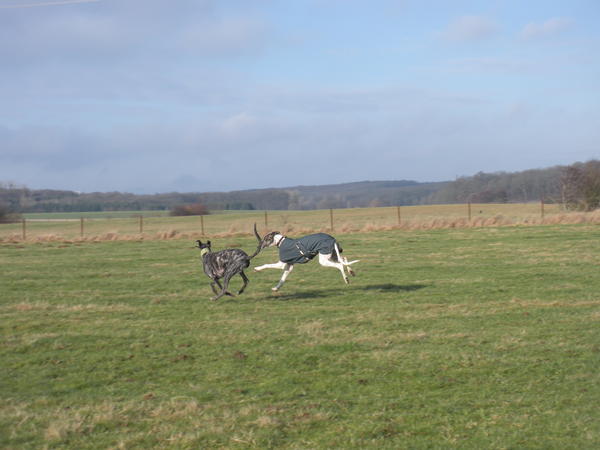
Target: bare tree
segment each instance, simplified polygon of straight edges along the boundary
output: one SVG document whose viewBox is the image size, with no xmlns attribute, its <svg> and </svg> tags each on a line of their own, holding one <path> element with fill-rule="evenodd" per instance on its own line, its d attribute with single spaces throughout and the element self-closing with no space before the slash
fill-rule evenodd
<svg viewBox="0 0 600 450">
<path fill-rule="evenodd" d="M 585 163 L 577 163 L 565 168 L 561 176 L 561 195 L 563 204 L 568 209 L 590 211 L 600 207 L 600 161 L 596 160 L 592 160 Z"/>
</svg>

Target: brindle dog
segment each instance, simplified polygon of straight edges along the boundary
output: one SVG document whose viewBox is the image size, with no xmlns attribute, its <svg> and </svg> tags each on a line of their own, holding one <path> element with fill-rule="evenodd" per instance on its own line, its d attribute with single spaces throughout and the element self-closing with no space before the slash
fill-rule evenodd
<svg viewBox="0 0 600 450">
<path fill-rule="evenodd" d="M 243 280 L 243 285 L 238 294 L 242 294 L 249 281 L 243 270 L 250 266 L 250 261 L 258 252 L 249 257 L 243 250 L 237 249 L 227 249 L 213 253 L 211 250 L 211 241 L 204 243 L 197 239 L 197 246 L 201 251 L 201 257 L 205 274 L 212 280 L 210 284 L 213 291 L 216 295 L 210 299 L 214 301 L 225 295 L 235 296 L 227 290 L 230 280 L 234 275 L 239 274 Z M 215 284 L 220 288 L 220 292 L 216 290 Z M 223 278 L 223 285 L 218 281 Z"/>
</svg>

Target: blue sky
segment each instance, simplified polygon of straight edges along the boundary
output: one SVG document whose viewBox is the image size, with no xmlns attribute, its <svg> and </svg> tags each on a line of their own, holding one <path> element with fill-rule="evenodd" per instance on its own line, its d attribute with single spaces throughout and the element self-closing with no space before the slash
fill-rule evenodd
<svg viewBox="0 0 600 450">
<path fill-rule="evenodd" d="M 151 193 L 170 191 L 213 191 L 393 179 L 440 181 L 484 171 L 516 171 L 600 158 L 600 2 L 593 0 L 549 1 L 273 0 L 0 0 L 0 180 L 40 188 Z"/>
</svg>

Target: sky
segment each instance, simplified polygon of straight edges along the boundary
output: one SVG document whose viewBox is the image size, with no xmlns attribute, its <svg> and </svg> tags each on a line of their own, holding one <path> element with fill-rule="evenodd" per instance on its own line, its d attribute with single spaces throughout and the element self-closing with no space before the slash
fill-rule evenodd
<svg viewBox="0 0 600 450">
<path fill-rule="evenodd" d="M 148 194 L 171 191 L 202 192 L 382 180 L 444 181 L 480 172 L 515 171 L 569 164 L 600 157 L 600 2 L 596 0 L 450 0 L 0 0 L 0 181 L 40 189 L 66 189 L 84 192 L 123 191 Z"/>
</svg>

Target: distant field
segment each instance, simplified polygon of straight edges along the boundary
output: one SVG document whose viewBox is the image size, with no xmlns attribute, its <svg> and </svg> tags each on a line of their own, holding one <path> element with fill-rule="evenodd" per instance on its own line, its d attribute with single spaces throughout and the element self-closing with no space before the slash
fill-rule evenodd
<svg viewBox="0 0 600 450">
<path fill-rule="evenodd" d="M 475 204 L 471 206 L 471 218 L 469 222 L 467 205 L 434 205 L 401 207 L 399 216 L 397 207 L 340 209 L 332 210 L 288 211 L 234 211 L 203 216 L 185 217 L 156 216 L 157 211 L 50 214 L 27 215 L 26 237 L 30 239 L 40 238 L 59 238 L 72 239 L 82 237 L 80 218 L 84 218 L 83 237 L 102 237 L 111 239 L 125 236 L 138 237 L 142 235 L 148 239 L 202 234 L 210 236 L 229 234 L 250 233 L 255 222 L 261 230 L 274 229 L 287 233 L 329 230 L 333 219 L 333 229 L 338 232 L 350 232 L 380 230 L 395 228 L 436 228 L 497 225 L 521 223 L 541 223 L 541 205 L 536 203 L 523 204 Z M 0 239 L 22 238 L 22 224 L 0 224 Z M 558 205 L 544 205 L 544 219 L 550 223 L 559 216 L 564 215 Z"/>
<path fill-rule="evenodd" d="M 339 237 L 348 257 L 361 259 L 351 285 L 345 286 L 338 271 L 319 267 L 315 262 L 297 267 L 279 294 L 270 293 L 281 271 L 249 272 L 250 286 L 242 296 L 211 303 L 207 278 L 201 272 L 198 251 L 187 240 L 146 240 L 111 242 L 17 242 L 0 244 L 0 333 L 0 448 L 176 448 L 505 449 L 600 449 L 600 287 L 600 228 L 596 225 L 531 226 L 345 233 Z M 251 251 L 255 244 L 251 236 L 227 236 L 213 239 L 214 248 L 238 247 Z M 276 261 L 276 252 L 268 248 L 251 265 Z"/>
<path fill-rule="evenodd" d="M 163 211 L 149 210 L 147 211 L 111 211 L 89 212 L 68 212 L 46 213 L 29 213 L 23 214 L 24 218 L 32 220 L 78 220 L 82 217 L 88 219 L 103 219 L 126 218 L 135 218 L 141 215 L 148 217 L 159 217 L 168 216 L 169 211 Z"/>
</svg>

